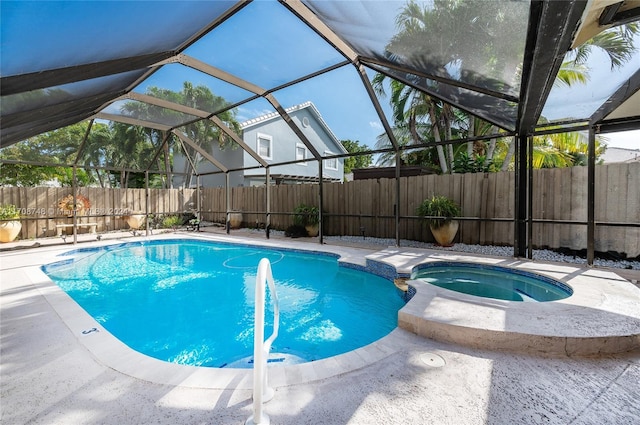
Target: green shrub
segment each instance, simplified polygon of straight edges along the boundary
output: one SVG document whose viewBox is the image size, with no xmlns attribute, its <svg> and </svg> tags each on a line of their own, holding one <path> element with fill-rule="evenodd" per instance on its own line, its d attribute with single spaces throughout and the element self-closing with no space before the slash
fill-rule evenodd
<svg viewBox="0 0 640 425">
<path fill-rule="evenodd" d="M 294 224 L 300 226 L 315 225 L 319 223 L 319 207 L 311 206 L 303 204 L 299 204 L 294 210 Z"/>
<path fill-rule="evenodd" d="M 162 219 L 162 227 L 165 228 L 173 228 L 181 225 L 182 223 L 182 217 L 174 215 L 169 215 L 171 216 L 167 216 Z"/>
<path fill-rule="evenodd" d="M 8 205 L 4 205 L 0 206 L 0 220 L 11 220 L 20 218 L 20 213 L 16 206 L 11 204 L 6 204 Z"/>
<path fill-rule="evenodd" d="M 430 198 L 426 199 L 420 204 L 416 210 L 416 214 L 426 219 L 430 227 L 437 228 L 451 221 L 452 219 L 461 215 L 460 206 L 452 200 L 444 196 L 435 196 L 435 195 Z M 442 218 L 425 218 L 427 217 L 444 217 Z"/>
</svg>

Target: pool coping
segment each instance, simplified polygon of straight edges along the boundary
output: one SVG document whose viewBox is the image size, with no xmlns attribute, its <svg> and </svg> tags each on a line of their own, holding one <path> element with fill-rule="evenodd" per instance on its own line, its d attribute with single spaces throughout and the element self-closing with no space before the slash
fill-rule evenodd
<svg viewBox="0 0 640 425">
<path fill-rule="evenodd" d="M 414 297 L 399 313 L 399 327 L 427 338 L 474 348 L 554 356 L 590 356 L 621 353 L 640 350 L 640 289 L 613 272 L 564 264 L 544 263 L 512 258 L 481 256 L 456 253 L 445 254 L 417 249 L 391 247 L 367 256 L 370 260 L 379 261 L 395 266 L 399 273 L 409 273 L 419 264 L 439 262 L 465 262 L 516 269 L 554 279 L 572 288 L 574 294 L 564 299 L 537 303 L 510 301 L 479 297 L 449 290 L 418 280 L 406 280 L 416 291 Z"/>
<path fill-rule="evenodd" d="M 514 332 L 500 323 L 500 314 L 486 314 L 508 310 L 510 317 L 527 316 L 528 308 L 521 303 L 497 300 L 490 301 L 457 293 L 418 281 L 408 281 L 416 290 L 416 296 L 399 311 L 399 327 L 376 342 L 341 355 L 302 364 L 269 366 L 269 385 L 275 388 L 325 379 L 362 368 L 390 356 L 401 349 L 402 329 L 433 339 L 474 347 L 514 351 L 520 351 L 525 347 L 535 354 L 584 355 L 630 351 L 640 348 L 640 312 L 630 313 L 625 325 L 634 332 L 619 335 L 620 331 L 609 328 L 606 334 L 590 333 L 576 336 L 571 334 L 573 326 L 560 327 L 561 333 L 533 328 L 537 321 L 529 321 L 531 333 Z M 556 314 L 584 313 L 584 309 L 605 308 L 605 312 L 611 309 L 610 303 L 594 298 L 595 288 L 604 282 L 625 296 L 632 296 L 628 303 L 640 302 L 640 289 L 613 273 L 571 266 L 552 266 L 504 257 L 486 257 L 437 252 L 427 250 L 391 247 L 381 250 L 364 249 L 332 245 L 313 245 L 306 242 L 287 241 L 283 248 L 283 240 L 259 240 L 234 236 L 177 234 L 159 235 L 127 240 L 183 239 L 188 238 L 335 254 L 340 256 L 339 261 L 360 267 L 373 263 L 385 264 L 395 268 L 400 275 L 408 275 L 415 264 L 431 261 L 471 261 L 520 267 L 539 273 L 547 273 L 552 277 L 566 282 L 574 288 L 574 296 L 558 302 L 545 303 Z M 134 351 L 109 333 L 40 270 L 39 266 L 30 266 L 24 272 L 81 344 L 102 364 L 121 373 L 149 382 L 195 388 L 223 389 L 227 388 L 252 389 L 253 369 L 213 368 L 180 365 L 159 360 Z M 478 308 L 485 316 L 482 321 L 460 317 L 451 317 L 449 312 L 456 312 L 461 306 Z M 77 247 L 63 247 L 42 256 L 42 265 L 54 261 L 60 253 L 72 250 Z M 572 338 L 584 342 L 588 348 L 572 348 Z M 123 241 L 99 242 L 91 246 L 112 245 Z M 579 314 L 582 320 L 595 320 L 598 316 Z M 583 322 L 577 322 L 579 328 L 585 327 Z"/>
</svg>

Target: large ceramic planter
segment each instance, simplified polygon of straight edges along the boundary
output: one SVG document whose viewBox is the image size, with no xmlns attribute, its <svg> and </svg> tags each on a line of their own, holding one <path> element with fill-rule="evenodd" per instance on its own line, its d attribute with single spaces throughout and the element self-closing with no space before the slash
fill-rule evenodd
<svg viewBox="0 0 640 425">
<path fill-rule="evenodd" d="M 124 217 L 127 223 L 130 228 L 136 230 L 140 228 L 144 222 L 145 218 L 145 215 L 141 215 L 137 214 L 135 215 L 131 215 Z"/>
<path fill-rule="evenodd" d="M 240 212 L 231 212 L 229 215 L 229 225 L 231 229 L 237 229 L 241 227 L 242 219 L 242 213 Z"/>
<path fill-rule="evenodd" d="M 455 220 L 452 220 L 447 223 L 436 228 L 430 225 L 430 229 L 438 245 L 445 246 L 452 246 L 452 243 L 457 233 L 459 226 L 459 222 Z"/>
<path fill-rule="evenodd" d="M 314 224 L 312 225 L 306 225 L 305 228 L 309 237 L 314 237 L 318 236 L 319 232 L 319 226 L 318 224 Z"/>
<path fill-rule="evenodd" d="M 2 243 L 11 242 L 17 237 L 21 230 L 21 225 L 20 221 L 10 221 L 6 222 L 2 222 L 0 225 L 0 242 Z"/>
</svg>

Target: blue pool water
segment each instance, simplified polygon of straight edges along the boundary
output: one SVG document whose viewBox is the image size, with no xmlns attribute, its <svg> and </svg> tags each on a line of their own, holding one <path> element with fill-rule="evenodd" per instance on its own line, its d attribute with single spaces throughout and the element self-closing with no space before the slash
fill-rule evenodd
<svg viewBox="0 0 640 425">
<path fill-rule="evenodd" d="M 574 292 L 568 285 L 550 278 L 529 272 L 504 267 L 454 262 L 437 262 L 416 266 L 413 271 L 412 279 L 421 280 L 440 287 L 459 292 L 482 297 L 514 301 L 531 301 L 538 302 L 559 300 L 569 297 Z"/>
<path fill-rule="evenodd" d="M 256 269 L 261 257 L 271 261 L 280 308 L 280 331 L 272 349 L 272 361 L 300 362 L 317 360 L 346 352 L 368 344 L 386 335 L 397 326 L 397 312 L 404 304 L 402 294 L 390 281 L 375 275 L 339 266 L 335 256 L 286 250 L 275 250 L 191 240 L 168 240 L 124 244 L 102 248 L 81 249 L 70 253 L 74 258 L 44 266 L 44 272 L 111 333 L 133 349 L 153 357 L 175 363 L 214 367 L 251 367 L 250 359 L 253 354 L 253 324 Z M 268 306 L 266 316 L 265 336 L 271 335 L 273 312 Z"/>
</svg>

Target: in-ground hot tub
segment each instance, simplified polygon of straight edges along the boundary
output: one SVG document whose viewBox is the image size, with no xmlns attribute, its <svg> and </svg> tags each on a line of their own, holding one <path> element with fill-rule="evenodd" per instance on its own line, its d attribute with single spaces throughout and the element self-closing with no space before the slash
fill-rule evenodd
<svg viewBox="0 0 640 425">
<path fill-rule="evenodd" d="M 640 290 L 612 272 L 566 264 L 548 264 L 516 259 L 480 257 L 457 253 L 446 253 L 407 249 L 401 252 L 393 247 L 368 256 L 368 260 L 379 261 L 398 267 L 398 271 L 416 278 L 406 281 L 416 293 L 398 315 L 399 327 L 430 339 L 481 349 L 523 352 L 530 354 L 559 355 L 564 356 L 613 354 L 640 350 Z M 543 281 L 566 291 L 559 299 L 534 302 L 536 289 L 519 287 L 515 292 L 522 300 L 491 298 L 482 293 L 475 295 L 444 288 L 428 282 L 420 273 L 430 267 L 465 265 L 470 263 L 488 269 L 503 268 L 512 275 L 531 274 Z M 478 283 L 464 282 L 468 286 L 478 286 Z"/>
<path fill-rule="evenodd" d="M 438 262 L 421 264 L 415 267 L 412 272 L 411 279 L 418 280 L 450 290 L 476 296 L 510 301 L 541 302 L 561 300 L 572 295 L 573 291 L 569 285 L 551 278 L 542 275 L 521 270 L 491 265 L 463 262 L 443 262 Z"/>
</svg>

